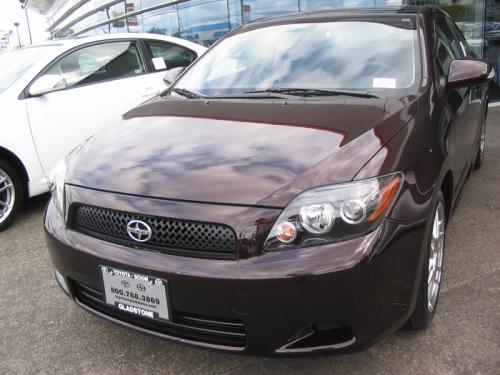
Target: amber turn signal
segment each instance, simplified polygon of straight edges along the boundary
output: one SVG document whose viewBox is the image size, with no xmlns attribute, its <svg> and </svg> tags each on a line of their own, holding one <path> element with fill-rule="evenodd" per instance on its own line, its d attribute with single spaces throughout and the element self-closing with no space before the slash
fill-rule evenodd
<svg viewBox="0 0 500 375">
<path fill-rule="evenodd" d="M 396 194 L 398 190 L 401 183 L 401 177 L 397 174 L 389 183 L 382 188 L 380 192 L 379 205 L 375 210 L 368 218 L 369 221 L 374 221 L 378 219 L 386 210 L 392 201 Z"/>
</svg>

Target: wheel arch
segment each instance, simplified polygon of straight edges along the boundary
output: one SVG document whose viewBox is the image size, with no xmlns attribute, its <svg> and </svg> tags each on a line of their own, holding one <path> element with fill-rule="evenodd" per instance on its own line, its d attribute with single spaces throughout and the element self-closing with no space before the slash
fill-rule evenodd
<svg viewBox="0 0 500 375">
<path fill-rule="evenodd" d="M 23 163 L 19 158 L 19 157 L 9 150 L 5 148 L 0 146 L 0 159 L 5 160 L 13 166 L 19 174 L 23 181 L 23 185 L 24 195 L 27 196 L 29 195 L 29 176 L 27 171 Z"/>
</svg>

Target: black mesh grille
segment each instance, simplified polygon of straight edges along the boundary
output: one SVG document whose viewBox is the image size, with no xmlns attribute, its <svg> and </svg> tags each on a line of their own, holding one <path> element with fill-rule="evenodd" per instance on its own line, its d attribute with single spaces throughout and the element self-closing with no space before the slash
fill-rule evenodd
<svg viewBox="0 0 500 375">
<path fill-rule="evenodd" d="M 85 205 L 78 205 L 72 209 L 72 220 L 71 224 L 73 229 L 101 239 L 130 246 L 158 251 L 166 253 L 202 257 L 236 259 L 236 240 L 234 232 L 230 227 L 223 225 L 157 217 L 127 213 Z M 127 224 L 132 220 L 142 220 L 152 228 L 152 236 L 150 240 L 144 243 L 134 241 L 127 235 Z"/>
</svg>

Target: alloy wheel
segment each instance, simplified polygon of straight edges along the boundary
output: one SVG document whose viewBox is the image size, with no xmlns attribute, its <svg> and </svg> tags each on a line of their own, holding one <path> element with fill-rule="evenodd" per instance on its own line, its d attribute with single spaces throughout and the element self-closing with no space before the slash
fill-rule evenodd
<svg viewBox="0 0 500 375">
<path fill-rule="evenodd" d="M 10 176 L 2 169 L 0 169 L 0 225 L 8 218 L 12 211 L 14 207 L 16 197 L 15 194 L 15 187 L 13 182 Z"/>
<path fill-rule="evenodd" d="M 427 299 L 427 307 L 429 312 L 433 312 L 435 308 L 440 287 L 442 272 L 445 232 L 445 214 L 443 202 L 439 202 L 434 217 L 430 247 L 428 270 Z"/>
</svg>

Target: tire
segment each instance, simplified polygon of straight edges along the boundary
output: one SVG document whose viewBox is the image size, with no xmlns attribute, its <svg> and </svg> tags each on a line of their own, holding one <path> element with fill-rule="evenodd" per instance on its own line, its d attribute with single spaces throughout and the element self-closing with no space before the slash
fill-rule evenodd
<svg viewBox="0 0 500 375">
<path fill-rule="evenodd" d="M 411 329 L 418 330 L 424 329 L 428 327 L 434 317 L 437 305 L 440 287 L 442 282 L 443 256 L 445 243 L 446 227 L 446 208 L 443 194 L 440 190 L 437 201 L 433 206 L 432 225 L 427 242 L 427 249 L 423 265 L 421 282 L 419 288 L 418 295 L 414 311 L 409 319 L 407 326 Z M 433 276 L 429 281 L 431 272 Z"/>
<path fill-rule="evenodd" d="M 0 231 L 4 230 L 12 224 L 22 204 L 24 193 L 24 187 L 23 182 L 19 174 L 16 170 L 10 163 L 3 159 L 0 159 Z"/>
<path fill-rule="evenodd" d="M 473 168 L 475 170 L 479 170 L 481 167 L 483 162 L 485 149 L 485 136 L 486 120 L 486 116 L 484 116 L 483 121 L 481 128 L 481 133 L 479 143 L 479 148 L 474 161 Z"/>
</svg>

